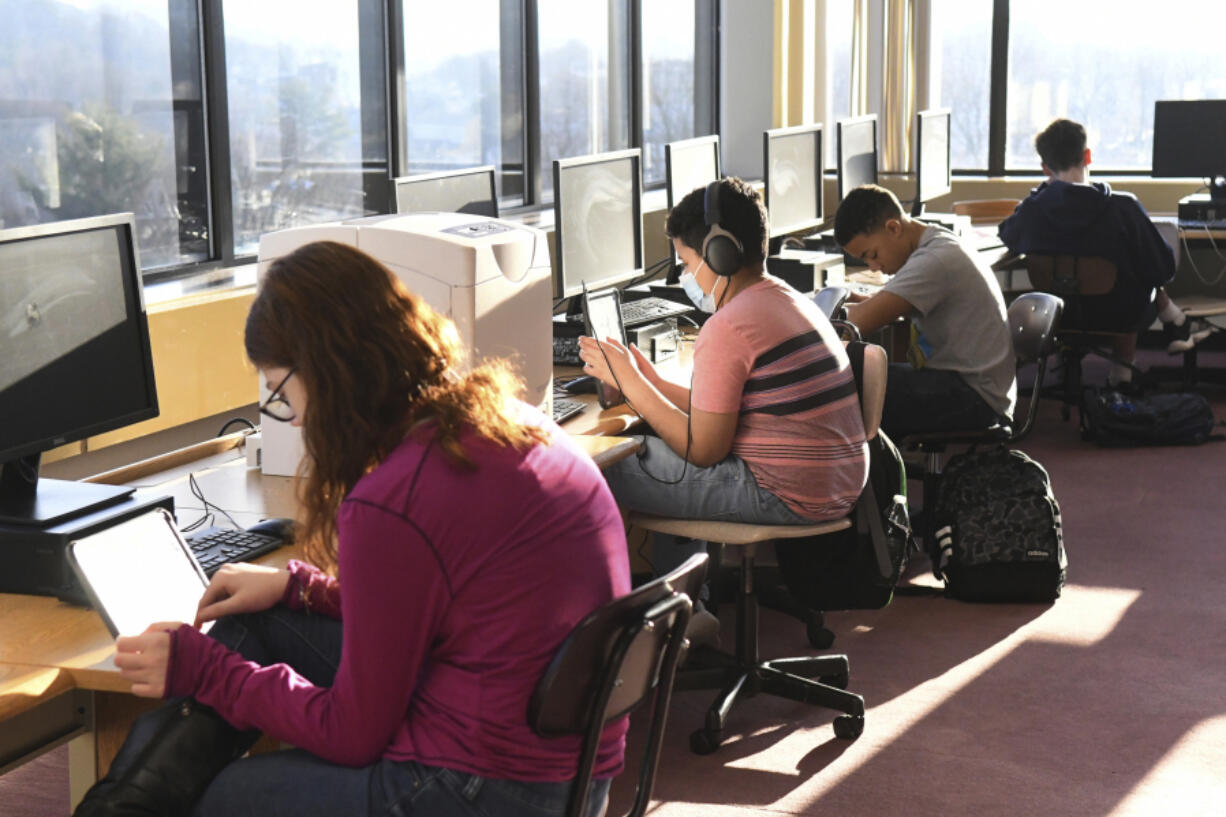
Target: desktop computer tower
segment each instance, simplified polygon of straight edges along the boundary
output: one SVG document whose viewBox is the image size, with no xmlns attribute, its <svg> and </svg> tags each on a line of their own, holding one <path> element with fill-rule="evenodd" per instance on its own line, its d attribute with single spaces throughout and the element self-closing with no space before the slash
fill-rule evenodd
<svg viewBox="0 0 1226 817">
<path fill-rule="evenodd" d="M 1219 223 L 1226 224 L 1226 200 L 1213 198 L 1207 194 L 1193 194 L 1180 199 L 1178 203 L 1178 221 L 1183 222 L 1194 222 Z"/>
<path fill-rule="evenodd" d="M 167 496 L 142 496 L 137 494 L 118 503 L 45 528 L 10 525 L 0 525 L 0 592 L 52 596 L 74 604 L 88 605 L 88 600 L 65 557 L 67 545 L 71 542 L 158 508 L 174 511 L 173 497 Z"/>
<path fill-rule="evenodd" d="M 260 279 L 273 261 L 308 243 L 327 239 L 357 247 L 385 265 L 414 293 L 439 312 L 454 321 L 465 351 L 464 367 L 472 368 L 486 358 L 508 357 L 525 384 L 524 400 L 550 413 L 552 397 L 552 269 L 545 234 L 530 227 L 480 216 L 455 213 L 415 213 L 372 217 L 284 230 L 262 236 L 258 258 Z M 295 474 L 303 453 L 300 431 L 287 423 L 269 422 L 262 423 L 261 462 L 263 473 L 286 476 Z M 266 384 L 260 383 L 260 401 L 267 397 Z"/>
</svg>

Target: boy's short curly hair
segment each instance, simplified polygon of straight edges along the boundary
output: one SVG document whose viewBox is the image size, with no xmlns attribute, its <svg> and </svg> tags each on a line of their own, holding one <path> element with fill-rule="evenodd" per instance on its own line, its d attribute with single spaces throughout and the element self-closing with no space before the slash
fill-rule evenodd
<svg viewBox="0 0 1226 817">
<path fill-rule="evenodd" d="M 769 231 L 768 215 L 760 193 L 738 177 L 727 177 L 719 181 L 719 197 L 720 225 L 739 240 L 743 248 L 743 264 L 751 265 L 764 261 L 767 255 Z M 679 238 L 682 243 L 700 253 L 708 230 L 705 218 L 705 186 L 690 192 L 670 210 L 666 223 L 666 233 L 671 238 Z"/>
<path fill-rule="evenodd" d="M 1057 118 L 1035 137 L 1035 147 L 1043 163 L 1052 171 L 1058 173 L 1083 164 L 1085 151 L 1087 144 L 1087 132 L 1082 124 L 1063 118 Z"/>
<path fill-rule="evenodd" d="M 842 200 L 835 215 L 834 230 L 836 242 L 841 246 L 845 246 L 858 235 L 871 233 L 883 227 L 888 219 L 902 219 L 903 210 L 896 196 L 886 188 L 872 184 L 867 184 L 852 189 Z"/>
</svg>

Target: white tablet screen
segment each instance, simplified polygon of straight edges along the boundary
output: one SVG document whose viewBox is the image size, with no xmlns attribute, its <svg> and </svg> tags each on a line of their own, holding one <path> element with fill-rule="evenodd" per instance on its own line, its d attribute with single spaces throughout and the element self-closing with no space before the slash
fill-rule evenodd
<svg viewBox="0 0 1226 817">
<path fill-rule="evenodd" d="M 70 547 L 71 563 L 115 635 L 139 635 L 152 623 L 177 621 L 192 623 L 207 580 L 187 550 L 169 514 L 156 510 L 73 542 Z"/>
</svg>

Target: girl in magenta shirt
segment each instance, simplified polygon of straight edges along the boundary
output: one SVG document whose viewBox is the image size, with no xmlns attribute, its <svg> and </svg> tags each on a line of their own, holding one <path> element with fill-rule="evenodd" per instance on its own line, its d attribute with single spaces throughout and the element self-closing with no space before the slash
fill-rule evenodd
<svg viewBox="0 0 1226 817">
<path fill-rule="evenodd" d="M 260 411 L 302 427 L 306 450 L 298 537 L 310 559 L 280 570 L 250 565 L 223 566 L 205 593 L 195 623 L 218 620 L 207 637 L 189 624 L 157 625 L 139 637 L 119 639 L 116 662 L 139 695 L 181 699 L 139 720 L 107 776 L 91 790 L 76 814 L 375 815 L 563 814 L 577 760 L 579 738 L 543 739 L 528 729 L 526 715 L 531 691 L 566 635 L 584 616 L 630 588 L 624 533 L 616 506 L 595 464 L 546 418 L 512 397 L 516 384 L 504 368 L 493 364 L 461 376 L 453 368 L 460 352 L 454 326 L 406 291 L 382 265 L 352 247 L 321 241 L 273 263 L 247 320 L 246 350 L 273 392 Z M 623 761 L 625 719 L 605 730 L 589 810 L 597 814 Z M 297 748 L 236 760 L 261 732 Z"/>
</svg>

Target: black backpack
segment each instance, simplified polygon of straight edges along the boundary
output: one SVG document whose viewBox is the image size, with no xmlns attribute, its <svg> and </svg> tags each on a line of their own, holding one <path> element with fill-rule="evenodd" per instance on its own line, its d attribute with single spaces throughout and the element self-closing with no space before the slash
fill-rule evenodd
<svg viewBox="0 0 1226 817">
<path fill-rule="evenodd" d="M 939 493 L 935 505 L 935 543 L 926 543 L 936 577 L 946 582 L 945 595 L 967 601 L 990 602 L 1050 602 L 1059 597 L 1066 577 L 1067 561 L 1059 510 L 1046 470 L 1028 455 L 999 445 L 983 450 L 974 449 L 951 457 L 941 477 Z"/>
<path fill-rule="evenodd" d="M 878 609 L 888 604 L 913 544 L 907 506 L 905 467 L 899 451 L 884 431 L 880 430 L 868 444 L 868 480 L 854 511 L 854 526 L 846 530 L 821 537 L 777 540 L 775 544 L 781 574 L 792 598 L 813 610 Z M 858 390 L 862 380 L 864 343 L 854 342 L 847 346 Z"/>
<path fill-rule="evenodd" d="M 1080 416 L 1083 439 L 1105 446 L 1180 445 L 1200 444 L 1212 438 L 1215 422 L 1210 403 L 1203 395 L 1194 392 L 1168 393 L 1131 397 L 1109 389 L 1087 388 L 1084 393 Z"/>
</svg>

